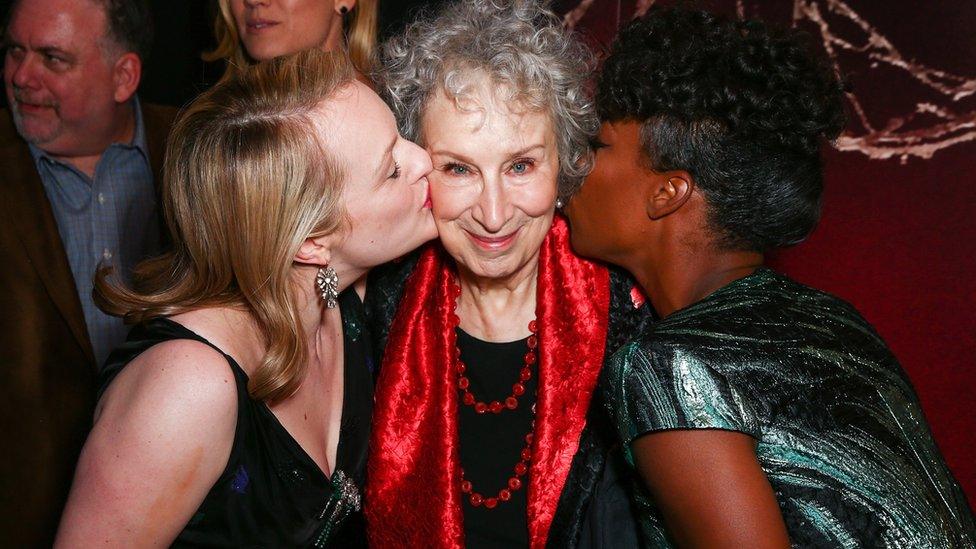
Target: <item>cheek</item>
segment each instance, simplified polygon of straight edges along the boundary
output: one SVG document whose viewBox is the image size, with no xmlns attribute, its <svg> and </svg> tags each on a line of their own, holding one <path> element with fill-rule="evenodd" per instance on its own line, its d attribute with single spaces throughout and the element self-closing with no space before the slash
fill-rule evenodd
<svg viewBox="0 0 976 549">
<path fill-rule="evenodd" d="M 294 31 L 291 40 L 299 42 L 306 42 L 314 47 L 324 41 L 327 37 L 332 18 L 335 13 L 332 9 L 333 2 L 328 2 L 320 0 L 305 0 L 292 3 L 291 7 L 286 8 L 290 21 L 290 25 Z"/>
<path fill-rule="evenodd" d="M 473 185 L 464 187 L 444 184 L 440 177 L 430 175 L 429 179 L 433 216 L 437 222 L 450 222 L 459 218 L 477 201 L 477 191 Z"/>
<path fill-rule="evenodd" d="M 520 210 L 530 217 L 540 217 L 548 215 L 553 212 L 556 195 L 556 186 L 555 181 L 543 181 L 533 182 L 520 187 L 513 188 L 510 192 L 510 196 L 513 204 Z"/>
<path fill-rule="evenodd" d="M 81 79 L 73 79 L 62 76 L 52 76 L 44 80 L 44 86 L 49 94 L 59 105 L 58 111 L 62 118 L 71 119 L 86 119 L 92 117 L 92 113 L 103 111 L 114 105 L 114 89 L 107 83 L 111 81 L 102 80 L 107 85 L 99 86 L 85 85 Z M 78 92 L 83 89 L 85 93 Z"/>
<path fill-rule="evenodd" d="M 245 22 L 245 9 L 243 0 L 234 0 L 229 3 L 229 9 L 231 16 L 238 30 L 242 29 Z"/>
<path fill-rule="evenodd" d="M 8 57 L 10 56 L 5 56 L 4 67 L 4 81 L 8 96 L 11 92 L 13 75 L 16 69 L 14 62 Z"/>
</svg>

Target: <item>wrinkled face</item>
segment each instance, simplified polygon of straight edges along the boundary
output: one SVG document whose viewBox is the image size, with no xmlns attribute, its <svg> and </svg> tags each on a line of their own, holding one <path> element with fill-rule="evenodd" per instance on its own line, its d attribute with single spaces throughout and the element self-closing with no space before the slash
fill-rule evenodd
<svg viewBox="0 0 976 549">
<path fill-rule="evenodd" d="M 596 152 L 594 168 L 578 192 L 573 196 L 564 210 L 570 221 L 572 247 L 577 254 L 625 266 L 636 250 L 652 241 L 643 231 L 645 226 L 641 221 L 646 215 L 643 187 L 653 174 L 644 160 L 640 136 L 640 123 L 633 121 L 602 123 L 599 135 L 600 146 Z"/>
<path fill-rule="evenodd" d="M 462 275 L 469 274 L 479 278 L 500 279 L 535 275 L 540 246 L 552 223 L 557 189 L 558 155 L 555 134 L 548 116 L 542 113 L 511 109 L 489 91 L 490 87 L 483 82 L 459 106 L 441 90 L 428 104 L 422 120 L 422 132 L 435 169 L 430 176 L 435 220 L 443 245 L 459 264 Z"/>
<path fill-rule="evenodd" d="M 334 0 L 228 0 L 231 13 L 235 22 L 240 39 L 249 56 L 256 61 L 263 61 L 279 56 L 313 48 L 325 47 L 334 26 L 341 28 L 340 16 L 335 9 Z"/>
<path fill-rule="evenodd" d="M 103 45 L 107 22 L 103 10 L 97 5 L 87 0 L 22 0 L 14 12 L 7 30 L 4 75 L 7 98 L 19 133 L 29 142 L 52 154 L 68 156 L 98 153 L 101 142 L 93 143 L 91 136 L 109 134 L 117 99 L 112 64 Z"/>
<path fill-rule="evenodd" d="M 343 195 L 345 209 L 350 219 L 351 227 L 337 248 L 333 250 L 333 258 L 353 267 L 364 270 L 397 258 L 437 236 L 431 212 L 428 177 L 431 167 L 429 156 L 422 148 L 400 136 L 392 112 L 372 90 L 357 81 L 349 85 L 323 106 L 322 117 L 318 122 L 321 139 L 328 150 L 334 151 L 345 172 Z"/>
</svg>

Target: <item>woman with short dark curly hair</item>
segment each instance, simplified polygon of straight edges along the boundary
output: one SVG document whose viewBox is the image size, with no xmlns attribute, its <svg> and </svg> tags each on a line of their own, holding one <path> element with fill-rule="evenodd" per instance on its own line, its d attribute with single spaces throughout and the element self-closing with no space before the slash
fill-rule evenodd
<svg viewBox="0 0 976 549">
<path fill-rule="evenodd" d="M 822 189 L 821 144 L 839 134 L 844 120 L 841 85 L 832 70 L 806 46 L 800 34 L 776 30 L 756 21 L 731 21 L 698 10 L 654 10 L 621 32 L 599 81 L 598 109 L 603 119 L 594 170 L 568 206 L 573 246 L 579 253 L 625 266 L 645 289 L 662 321 L 648 326 L 609 360 L 605 396 L 628 460 L 646 482 L 637 497 L 644 532 L 653 546 L 717 547 L 973 547 L 976 531 L 966 499 L 935 445 L 914 392 L 901 367 L 873 328 L 847 303 L 763 267 L 764 252 L 803 241 L 818 221 Z"/>
</svg>

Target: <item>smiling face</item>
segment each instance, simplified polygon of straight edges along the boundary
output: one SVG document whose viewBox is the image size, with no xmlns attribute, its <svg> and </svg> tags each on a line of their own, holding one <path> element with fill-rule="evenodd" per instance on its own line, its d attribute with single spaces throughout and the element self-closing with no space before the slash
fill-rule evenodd
<svg viewBox="0 0 976 549">
<path fill-rule="evenodd" d="M 342 194 L 346 211 L 351 225 L 333 252 L 333 261 L 340 261 L 352 270 L 363 271 L 401 256 L 437 236 L 431 212 L 429 189 L 427 176 L 431 169 L 430 159 L 423 149 L 399 135 L 392 112 L 372 90 L 358 81 L 352 83 L 324 105 L 322 117 L 319 121 L 320 137 L 328 150 L 334 151 L 345 172 L 345 180 Z"/>
<path fill-rule="evenodd" d="M 19 2 L 7 30 L 4 75 L 7 97 L 18 131 L 24 139 L 55 155 L 71 156 L 95 153 L 104 143 L 92 137 L 110 134 L 115 118 L 116 100 L 125 101 L 129 97 L 117 98 L 112 65 L 103 46 L 107 25 L 104 11 L 92 2 L 73 0 L 32 0 Z"/>
<path fill-rule="evenodd" d="M 645 198 L 649 180 L 657 176 L 646 165 L 640 135 L 640 123 L 633 121 L 603 122 L 599 135 L 600 146 L 596 152 L 593 170 L 586 178 L 580 190 L 573 196 L 564 210 L 570 221 L 572 247 L 578 254 L 627 267 L 636 257 L 636 253 L 654 241 L 647 232 Z"/>
<path fill-rule="evenodd" d="M 444 247 L 459 264 L 462 275 L 470 274 L 477 278 L 506 279 L 533 276 L 537 272 L 539 248 L 553 221 L 558 171 L 558 155 L 555 136 L 549 117 L 543 113 L 511 109 L 482 81 L 461 103 L 461 108 L 442 91 L 431 100 L 422 118 L 422 133 L 435 168 L 430 177 L 435 221 Z"/>
<path fill-rule="evenodd" d="M 341 16 L 337 13 L 334 0 L 227 0 L 241 41 L 249 56 L 258 62 L 298 51 L 320 47 L 328 51 L 337 46 L 341 33 Z"/>
</svg>

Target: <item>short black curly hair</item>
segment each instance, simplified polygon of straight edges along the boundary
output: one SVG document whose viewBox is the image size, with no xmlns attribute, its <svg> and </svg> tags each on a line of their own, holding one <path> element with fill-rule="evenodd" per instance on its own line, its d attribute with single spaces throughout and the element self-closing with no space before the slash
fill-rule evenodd
<svg viewBox="0 0 976 549">
<path fill-rule="evenodd" d="M 683 170 L 690 172 L 709 205 L 709 221 L 724 248 L 762 251 L 795 244 L 806 238 L 819 221 L 823 182 L 820 149 L 825 140 L 835 139 L 846 123 L 842 85 L 832 67 L 810 45 L 808 38 L 795 30 L 778 29 L 757 20 L 734 20 L 706 12 L 685 8 L 653 8 L 644 16 L 633 21 L 620 32 L 603 67 L 598 84 L 597 107 L 603 121 L 635 120 L 642 123 L 642 140 L 651 168 L 656 171 Z"/>
</svg>

